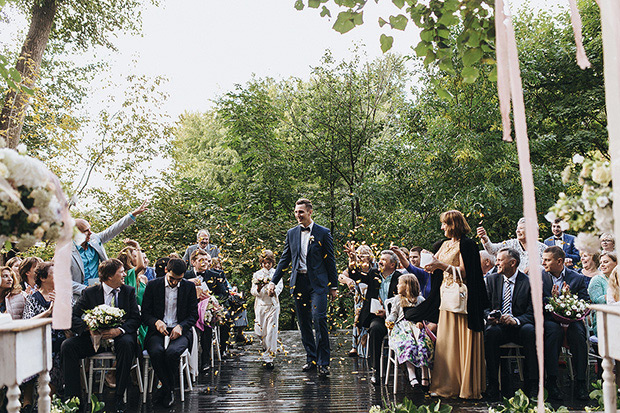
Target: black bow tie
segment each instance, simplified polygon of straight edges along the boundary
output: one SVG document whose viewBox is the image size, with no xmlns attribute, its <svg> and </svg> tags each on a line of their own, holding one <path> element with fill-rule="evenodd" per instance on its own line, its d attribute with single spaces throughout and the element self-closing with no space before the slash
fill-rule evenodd
<svg viewBox="0 0 620 413">
<path fill-rule="evenodd" d="M 300 226 L 300 230 L 303 232 L 310 232 L 310 227 L 306 227 Z"/>
<path fill-rule="evenodd" d="M 554 237 L 555 240 L 562 240 L 562 237 Z"/>
</svg>

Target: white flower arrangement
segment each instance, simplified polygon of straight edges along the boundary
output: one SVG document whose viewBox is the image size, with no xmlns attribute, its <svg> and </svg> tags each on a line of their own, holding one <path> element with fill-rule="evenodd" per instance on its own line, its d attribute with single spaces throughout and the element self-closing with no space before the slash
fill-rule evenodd
<svg viewBox="0 0 620 413">
<path fill-rule="evenodd" d="M 553 314 L 560 322 L 567 322 L 578 321 L 582 319 L 590 312 L 589 306 L 590 305 L 583 300 L 578 298 L 577 295 L 571 293 L 569 289 L 565 288 L 560 291 L 560 294 L 556 297 L 550 297 L 548 302 L 545 306 L 546 311 Z"/>
<path fill-rule="evenodd" d="M 103 304 L 89 310 L 85 310 L 82 317 L 90 331 L 98 331 L 117 327 L 121 325 L 125 314 L 125 310 Z"/>
<path fill-rule="evenodd" d="M 614 222 L 613 217 L 613 193 L 611 183 L 611 163 L 600 154 L 594 154 L 590 160 L 580 155 L 574 155 L 572 164 L 567 166 L 562 175 L 563 180 L 565 184 L 576 177 L 578 184 L 582 186 L 582 192 L 577 195 L 568 196 L 564 193 L 560 193 L 556 204 L 550 208 L 548 213 L 545 217 L 552 223 L 557 217 L 567 222 L 572 230 L 579 232 L 575 245 L 578 250 L 593 253 L 600 250 L 600 245 L 597 234 L 604 233 L 613 233 Z"/>
<path fill-rule="evenodd" d="M 264 271 L 261 271 L 261 273 L 256 275 L 255 280 L 254 280 L 256 284 L 260 284 L 267 285 L 271 282 L 271 276 L 268 272 Z"/>
<path fill-rule="evenodd" d="M 22 155 L 12 149 L 4 148 L 0 150 L 0 215 L 2 219 L 0 223 L 0 244 L 7 249 L 11 248 L 11 242 L 17 242 L 17 249 L 26 250 L 37 242 L 45 240 L 54 241 L 59 237 L 62 224 L 61 214 L 62 206 L 56 195 L 56 189 L 53 176 L 41 161 L 28 156 Z"/>
</svg>

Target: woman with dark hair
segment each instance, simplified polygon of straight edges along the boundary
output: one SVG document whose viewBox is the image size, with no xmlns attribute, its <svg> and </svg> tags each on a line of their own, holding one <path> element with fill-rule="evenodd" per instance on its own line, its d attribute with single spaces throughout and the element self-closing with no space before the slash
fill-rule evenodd
<svg viewBox="0 0 620 413">
<path fill-rule="evenodd" d="M 39 264 L 43 263 L 43 260 L 37 257 L 27 257 L 20 263 L 19 268 L 19 274 L 21 286 L 26 295 L 30 295 L 34 293 L 38 287 L 36 286 L 35 277 L 35 273 L 36 269 Z"/>
<path fill-rule="evenodd" d="M 466 236 L 471 230 L 462 213 L 454 209 L 440 214 L 441 227 L 447 239 L 443 240 L 432 260 L 424 269 L 430 273 L 443 275 L 442 287 L 450 286 L 454 283 L 465 284 L 467 288 L 466 313 L 459 313 L 446 310 L 440 308 L 434 364 L 431 387 L 431 392 L 443 397 L 458 397 L 466 399 L 479 399 L 485 389 L 484 326 L 484 309 L 488 307 L 488 299 L 480 262 L 478 247 L 475 242 Z M 453 276 L 460 272 L 460 278 Z M 438 292 L 436 286 L 432 286 L 434 291 Z"/>
<path fill-rule="evenodd" d="M 27 297 L 24 312 L 24 319 L 48 318 L 52 316 L 53 307 L 55 298 L 55 291 L 53 267 L 53 262 L 44 262 L 37 266 L 35 273 L 35 281 L 37 288 L 35 292 Z M 52 360 L 53 364 L 50 373 L 50 385 L 52 394 L 55 394 L 57 390 L 62 388 L 63 382 L 62 373 L 60 363 L 60 347 L 66 336 L 64 330 L 56 330 L 52 329 Z M 25 381 L 23 394 L 24 398 L 22 411 L 29 411 L 27 406 L 32 406 L 33 387 L 36 376 Z"/>
<path fill-rule="evenodd" d="M 23 313 L 25 302 L 24 296 L 16 274 L 9 266 L 2 266 L 0 269 L 0 313 L 7 313 L 11 315 L 12 319 L 21 319 Z"/>
</svg>

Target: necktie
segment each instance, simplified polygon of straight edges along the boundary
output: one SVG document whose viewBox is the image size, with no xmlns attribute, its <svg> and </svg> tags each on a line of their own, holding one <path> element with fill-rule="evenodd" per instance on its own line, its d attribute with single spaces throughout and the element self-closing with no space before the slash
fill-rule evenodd
<svg viewBox="0 0 620 413">
<path fill-rule="evenodd" d="M 562 238 L 563 237 L 554 237 L 555 240 L 560 240 L 561 242 Z"/>
<path fill-rule="evenodd" d="M 118 302 L 118 292 L 121 290 L 118 288 L 116 288 L 111 291 L 112 296 L 111 305 L 113 307 L 117 307 Z"/>
<path fill-rule="evenodd" d="M 310 231 L 310 227 L 305 227 L 301 226 L 300 228 L 302 232 L 308 232 Z"/>
<path fill-rule="evenodd" d="M 511 292 L 511 286 L 512 284 L 510 280 L 506 280 L 504 288 L 503 300 L 502 309 L 502 314 L 510 314 L 512 293 Z"/>
</svg>

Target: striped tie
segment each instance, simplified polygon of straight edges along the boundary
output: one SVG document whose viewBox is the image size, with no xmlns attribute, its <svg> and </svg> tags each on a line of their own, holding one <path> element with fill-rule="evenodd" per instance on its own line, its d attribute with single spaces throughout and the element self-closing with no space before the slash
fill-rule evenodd
<svg viewBox="0 0 620 413">
<path fill-rule="evenodd" d="M 502 314 L 511 314 L 511 300 L 512 296 L 511 291 L 511 286 L 512 282 L 509 280 L 507 278 L 505 283 L 504 290 L 503 299 L 502 310 Z"/>
<path fill-rule="evenodd" d="M 118 293 L 120 290 L 120 288 L 116 288 L 111 291 L 112 294 L 111 307 L 117 307 L 118 305 L 118 301 L 117 303 L 118 297 Z"/>
</svg>

